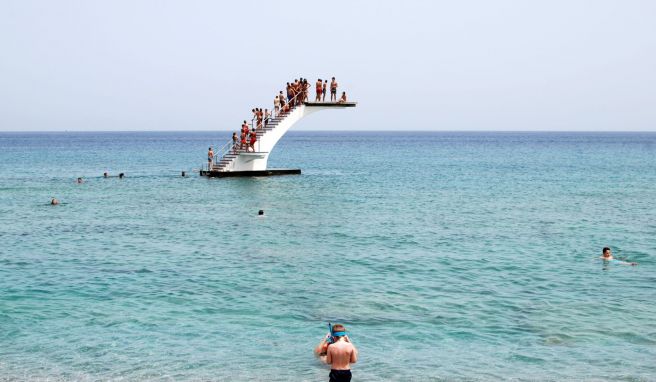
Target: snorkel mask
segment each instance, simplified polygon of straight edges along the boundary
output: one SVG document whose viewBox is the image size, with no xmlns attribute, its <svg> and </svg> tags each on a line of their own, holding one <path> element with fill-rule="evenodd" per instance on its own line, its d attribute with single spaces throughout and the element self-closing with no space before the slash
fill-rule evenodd
<svg viewBox="0 0 656 382">
<path fill-rule="evenodd" d="M 328 323 L 328 329 L 329 327 L 330 336 L 326 339 L 326 343 L 331 344 L 335 342 L 335 337 L 338 336 L 344 336 L 346 335 L 346 331 L 336 331 L 338 332 L 333 331 L 333 328 L 331 323 Z"/>
</svg>

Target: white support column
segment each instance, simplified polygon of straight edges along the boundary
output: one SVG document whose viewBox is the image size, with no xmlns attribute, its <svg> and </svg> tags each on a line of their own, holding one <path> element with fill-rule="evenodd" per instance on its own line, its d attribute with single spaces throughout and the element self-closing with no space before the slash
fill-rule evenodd
<svg viewBox="0 0 656 382">
<path fill-rule="evenodd" d="M 254 146 L 260 151 L 252 152 L 240 153 L 225 170 L 229 172 L 254 171 L 262 171 L 267 170 L 267 164 L 269 155 L 277 143 L 292 126 L 306 116 L 320 110 L 333 109 L 342 109 L 348 107 L 355 107 L 355 103 L 336 104 L 306 103 L 306 104 L 295 107 L 276 127 L 262 135 L 259 142 Z"/>
</svg>

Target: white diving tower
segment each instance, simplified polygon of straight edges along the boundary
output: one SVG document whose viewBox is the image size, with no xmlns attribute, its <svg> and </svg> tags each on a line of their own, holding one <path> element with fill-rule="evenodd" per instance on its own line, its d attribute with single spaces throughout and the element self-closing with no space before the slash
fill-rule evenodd
<svg viewBox="0 0 656 382">
<path fill-rule="evenodd" d="M 239 148 L 239 142 L 235 146 L 231 140 L 215 153 L 214 161 L 200 171 L 200 175 L 212 177 L 259 176 L 294 174 L 301 174 L 301 169 L 268 169 L 267 164 L 270 153 L 278 142 L 290 128 L 304 117 L 317 111 L 331 109 L 341 109 L 356 106 L 357 102 L 304 102 L 292 107 L 287 113 L 280 113 L 273 118 L 269 119 L 268 123 L 257 129 L 253 120 L 249 128 L 255 128 L 257 139 L 254 145 L 254 150 L 249 148 L 243 149 Z"/>
</svg>

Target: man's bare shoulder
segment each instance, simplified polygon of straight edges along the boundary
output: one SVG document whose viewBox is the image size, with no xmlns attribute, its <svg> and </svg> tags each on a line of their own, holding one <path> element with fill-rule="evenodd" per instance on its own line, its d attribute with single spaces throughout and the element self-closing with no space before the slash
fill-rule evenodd
<svg viewBox="0 0 656 382">
<path fill-rule="evenodd" d="M 351 350 L 353 349 L 353 345 L 351 343 L 347 342 L 340 341 L 329 346 L 328 349 L 330 351 L 338 351 L 342 352 Z"/>
</svg>

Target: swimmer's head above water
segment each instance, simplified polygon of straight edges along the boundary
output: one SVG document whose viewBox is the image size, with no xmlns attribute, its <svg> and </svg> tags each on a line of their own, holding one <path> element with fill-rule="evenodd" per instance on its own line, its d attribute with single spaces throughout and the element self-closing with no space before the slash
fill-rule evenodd
<svg viewBox="0 0 656 382">
<path fill-rule="evenodd" d="M 601 258 L 609 260 L 613 259 L 612 252 L 611 254 L 611 249 L 608 247 L 604 247 L 602 251 L 602 255 Z"/>
</svg>

